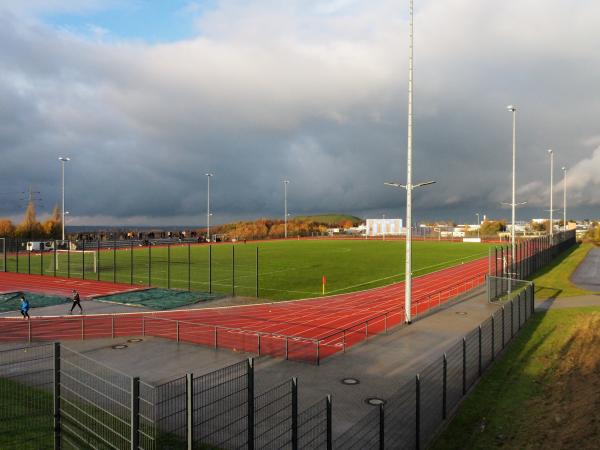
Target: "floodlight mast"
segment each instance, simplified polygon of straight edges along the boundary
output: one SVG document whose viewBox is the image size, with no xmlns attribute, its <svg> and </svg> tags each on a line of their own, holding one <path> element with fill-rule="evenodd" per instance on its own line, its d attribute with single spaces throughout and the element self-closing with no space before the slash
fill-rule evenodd
<svg viewBox="0 0 600 450">
<path fill-rule="evenodd" d="M 564 176 L 563 181 L 564 179 L 563 194 L 563 223 L 564 231 L 567 231 L 567 168 L 563 166 L 562 168 Z"/>
<path fill-rule="evenodd" d="M 552 240 L 553 234 L 553 167 L 554 153 L 552 149 L 548 149 L 548 153 L 550 157 L 550 209 L 549 211 L 550 215 L 549 232 Z"/>
<path fill-rule="evenodd" d="M 206 173 L 205 176 L 207 176 L 207 241 L 210 242 L 210 216 L 212 215 L 210 211 L 210 179 L 215 175 L 212 173 Z"/>
<path fill-rule="evenodd" d="M 65 241 L 65 163 L 71 160 L 69 157 L 61 156 L 58 158 L 61 163 L 61 175 L 62 183 L 61 181 L 62 187 L 61 191 L 62 203 L 61 211 L 62 237 L 62 241 Z"/>
<path fill-rule="evenodd" d="M 515 218 L 516 196 L 516 112 L 517 108 L 513 105 L 507 106 L 508 111 L 512 112 L 512 191 L 511 214 L 512 217 L 511 222 L 512 223 L 511 230 L 511 264 L 514 263 L 516 253 L 515 230 Z"/>
</svg>

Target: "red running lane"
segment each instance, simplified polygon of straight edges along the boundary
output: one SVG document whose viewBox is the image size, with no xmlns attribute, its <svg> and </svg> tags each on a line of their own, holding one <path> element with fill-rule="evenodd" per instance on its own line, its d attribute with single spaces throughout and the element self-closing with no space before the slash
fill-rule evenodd
<svg viewBox="0 0 600 450">
<path fill-rule="evenodd" d="M 140 290 L 140 287 L 132 286 L 128 284 L 122 284 L 91 280 L 84 280 L 71 278 L 47 276 L 25 274 L 5 272 L 0 272 L 0 292 L 9 292 L 22 291 L 34 293 L 62 296 L 70 296 L 73 289 L 77 290 L 82 298 L 91 298 L 99 296 L 115 294 L 132 291 Z"/>
<path fill-rule="evenodd" d="M 19 340 L 25 336 L 30 340 L 77 339 L 142 335 L 151 335 L 181 341 L 275 356 L 313 363 L 341 351 L 391 327 L 404 322 L 404 282 L 364 291 L 319 298 L 248 306 L 108 315 L 91 315 L 80 317 L 49 317 L 32 319 L 29 326 L 20 319 L 2 318 L 0 340 Z M 412 315 L 416 317 L 483 283 L 488 270 L 488 259 L 484 258 L 418 277 L 413 279 L 413 296 Z M 51 288 L 71 291 L 68 282 L 76 282 L 79 288 L 88 281 L 65 279 L 53 284 L 54 277 L 27 277 L 27 283 L 21 286 L 21 290 L 33 291 L 30 282 L 45 283 L 35 288 L 46 293 Z M 99 288 L 116 289 L 114 284 L 91 282 L 90 290 L 97 296 Z M 122 285 L 121 289 L 133 289 L 127 285 Z"/>
</svg>

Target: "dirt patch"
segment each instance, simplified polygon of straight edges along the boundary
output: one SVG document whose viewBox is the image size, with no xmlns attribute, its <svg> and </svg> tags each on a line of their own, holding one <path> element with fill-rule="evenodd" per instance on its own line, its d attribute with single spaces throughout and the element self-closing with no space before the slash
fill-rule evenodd
<svg viewBox="0 0 600 450">
<path fill-rule="evenodd" d="M 556 359 L 549 364 L 550 367 L 541 381 L 544 395 L 536 396 L 530 401 L 527 409 L 533 412 L 527 425 L 516 432 L 514 442 L 527 443 L 530 448 L 587 449 L 598 449 L 600 443 L 600 313 L 595 312 L 584 316 L 580 316 L 572 334 L 563 347 L 557 350 Z M 510 444 L 504 448 L 511 448 Z"/>
</svg>

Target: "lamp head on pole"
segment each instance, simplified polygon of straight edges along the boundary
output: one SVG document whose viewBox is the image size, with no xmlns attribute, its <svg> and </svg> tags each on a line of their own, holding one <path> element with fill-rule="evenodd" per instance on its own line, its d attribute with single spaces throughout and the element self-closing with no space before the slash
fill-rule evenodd
<svg viewBox="0 0 600 450">
<path fill-rule="evenodd" d="M 565 173 L 567 169 L 564 165 L 562 168 L 561 166 L 561 171 L 562 169 Z"/>
<path fill-rule="evenodd" d="M 512 112 L 516 112 L 516 106 L 514 105 L 508 105 L 507 108 L 508 111 Z"/>
<path fill-rule="evenodd" d="M 70 161 L 70 158 L 68 157 L 60 156 L 58 159 L 62 162 L 66 162 Z"/>
<path fill-rule="evenodd" d="M 548 154 L 552 155 L 553 154 L 553 150 L 551 149 L 549 149 L 547 150 Z"/>
<path fill-rule="evenodd" d="M 288 180 L 283 180 L 284 185 L 285 184 L 289 184 L 291 182 Z"/>
<path fill-rule="evenodd" d="M 212 173 L 206 173 L 205 176 L 209 177 L 213 177 L 215 175 Z"/>
</svg>

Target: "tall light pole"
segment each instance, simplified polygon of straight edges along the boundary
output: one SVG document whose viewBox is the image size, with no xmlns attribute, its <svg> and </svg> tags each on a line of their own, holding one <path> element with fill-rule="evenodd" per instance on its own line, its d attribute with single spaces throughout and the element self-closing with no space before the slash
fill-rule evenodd
<svg viewBox="0 0 600 450">
<path fill-rule="evenodd" d="M 288 235 L 287 228 L 288 215 L 287 208 L 287 187 L 289 183 L 289 180 L 283 180 L 284 188 L 284 236 L 287 240 Z"/>
<path fill-rule="evenodd" d="M 215 175 L 212 173 L 206 173 L 207 179 L 207 241 L 210 242 L 210 216 L 212 215 L 210 211 L 210 179 Z"/>
<path fill-rule="evenodd" d="M 567 168 L 563 166 L 562 169 L 564 177 L 563 178 L 564 183 L 563 188 L 563 221 L 564 231 L 567 231 Z"/>
<path fill-rule="evenodd" d="M 511 230 L 511 265 L 515 260 L 516 251 L 515 232 L 515 219 L 516 197 L 516 110 L 516 106 L 510 104 L 507 108 L 512 114 L 513 123 L 512 121 L 512 192 L 511 213 L 512 217 L 511 222 L 512 223 Z"/>
<path fill-rule="evenodd" d="M 480 213 L 475 213 L 475 214 L 477 217 L 477 222 L 478 226 L 477 233 L 478 238 L 480 238 L 480 224 L 481 226 L 480 217 Z"/>
<path fill-rule="evenodd" d="M 65 163 L 71 160 L 69 157 L 61 156 L 58 158 L 61 162 L 62 186 L 62 195 L 61 193 L 62 201 L 61 215 L 62 231 L 62 241 L 65 241 Z"/>
<path fill-rule="evenodd" d="M 407 179 L 405 185 L 393 182 L 385 182 L 387 186 L 399 187 L 406 190 L 406 241 L 405 264 L 405 322 L 409 324 L 412 320 L 411 316 L 412 298 L 412 191 L 414 188 L 428 185 L 435 183 L 435 181 L 430 181 L 413 185 L 412 182 L 412 158 L 413 136 L 413 63 L 414 57 L 413 53 L 414 41 L 414 15 L 413 0 L 409 0 L 409 41 L 408 106 L 407 152 Z"/>
<path fill-rule="evenodd" d="M 554 154 L 552 149 L 548 149 L 548 153 L 550 157 L 550 211 L 549 209 L 550 216 L 549 231 L 551 238 L 553 235 L 553 158 Z"/>
</svg>

